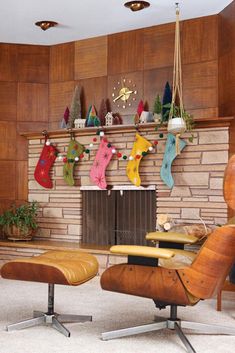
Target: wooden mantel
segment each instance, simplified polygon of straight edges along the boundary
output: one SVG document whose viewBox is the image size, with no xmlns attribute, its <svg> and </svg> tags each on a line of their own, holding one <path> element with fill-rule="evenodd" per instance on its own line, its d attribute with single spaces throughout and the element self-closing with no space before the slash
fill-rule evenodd
<svg viewBox="0 0 235 353">
<path fill-rule="evenodd" d="M 139 131 L 154 130 L 158 124 L 154 123 L 144 123 L 146 124 L 130 125 L 123 125 L 103 126 L 99 129 L 109 133 L 115 134 L 120 133 L 128 133 L 136 130 L 137 128 Z M 203 118 L 199 119 L 199 118 L 195 120 L 195 128 L 202 128 L 225 127 L 229 127 L 234 117 L 219 117 L 215 118 Z M 59 137 L 65 137 L 71 132 L 76 136 L 85 136 L 94 135 L 99 128 L 95 127 L 89 127 L 87 128 L 75 129 L 71 129 L 49 130 L 45 132 L 52 138 Z M 20 134 L 30 140 L 42 138 L 42 134 L 46 131 L 41 132 L 23 132 Z M 165 127 L 158 130 L 161 131 L 165 131 Z"/>
</svg>

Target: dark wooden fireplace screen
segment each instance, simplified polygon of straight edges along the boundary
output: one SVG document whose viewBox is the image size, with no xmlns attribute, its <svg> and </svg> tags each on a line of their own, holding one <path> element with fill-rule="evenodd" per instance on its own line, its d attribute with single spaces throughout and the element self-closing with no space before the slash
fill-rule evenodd
<svg viewBox="0 0 235 353">
<path fill-rule="evenodd" d="M 114 190 L 110 191 L 92 190 L 84 190 L 82 193 L 82 210 L 83 214 L 82 221 L 82 241 L 85 243 L 101 245 L 127 244 L 142 245 L 146 244 L 145 238 L 145 234 L 149 231 L 155 230 L 156 224 L 156 190 Z"/>
</svg>

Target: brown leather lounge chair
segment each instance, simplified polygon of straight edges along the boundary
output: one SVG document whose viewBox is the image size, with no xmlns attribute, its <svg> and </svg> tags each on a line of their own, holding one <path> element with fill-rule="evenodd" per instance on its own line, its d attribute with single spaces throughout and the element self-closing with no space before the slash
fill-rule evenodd
<svg viewBox="0 0 235 353">
<path fill-rule="evenodd" d="M 115 331 L 106 332 L 102 334 L 102 339 L 106 340 L 165 328 L 174 329 L 184 344 L 188 352 L 196 352 L 184 334 L 182 329 L 186 328 L 212 334 L 235 334 L 235 325 L 233 328 L 222 326 L 191 322 L 184 321 L 177 318 L 177 310 L 178 306 L 192 306 L 198 303 L 200 300 L 212 298 L 221 288 L 235 260 L 235 226 L 227 225 L 216 229 L 205 242 L 196 256 L 192 264 L 183 267 L 177 266 L 169 268 L 158 266 L 158 258 L 170 258 L 174 256 L 174 250 L 137 246 L 112 246 L 111 251 L 115 253 L 124 254 L 128 254 L 128 263 L 115 265 L 107 269 L 103 274 L 101 278 L 101 287 L 106 290 L 154 299 L 153 300 L 157 308 L 163 308 L 170 304 L 170 315 L 169 319 L 154 322 L 146 325 L 123 329 Z"/>
<path fill-rule="evenodd" d="M 194 259 L 197 253 L 193 251 L 184 250 L 184 246 L 187 245 L 190 250 L 190 245 L 194 245 L 200 243 L 200 239 L 193 235 L 179 233 L 168 231 L 170 232 L 164 232 L 154 231 L 156 232 L 151 232 L 146 235 L 146 240 L 150 241 L 159 247 L 162 248 L 174 249 L 175 254 L 174 258 L 166 259 L 161 259 L 159 262 L 161 266 L 169 268 L 173 266 L 174 267 L 177 263 L 182 266 L 183 262 L 186 265 L 191 263 Z M 226 168 L 224 174 L 223 191 L 223 195 L 226 202 L 230 209 L 235 210 L 235 154 L 229 160 Z M 218 291 L 217 300 L 217 310 L 221 312 L 222 302 L 222 291 L 235 291 L 235 263 L 229 275 L 229 280 L 226 280 L 220 291 Z M 226 223 L 229 224 L 235 224 L 235 215 Z"/>
</svg>

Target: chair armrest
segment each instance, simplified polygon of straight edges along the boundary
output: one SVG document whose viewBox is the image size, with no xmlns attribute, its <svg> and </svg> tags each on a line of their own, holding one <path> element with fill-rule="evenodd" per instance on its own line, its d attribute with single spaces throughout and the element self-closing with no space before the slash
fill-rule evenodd
<svg viewBox="0 0 235 353">
<path fill-rule="evenodd" d="M 140 256 L 154 258 L 159 258 L 168 259 L 174 256 L 175 254 L 173 250 L 151 247 L 144 246 L 130 245 L 115 245 L 110 248 L 110 251 L 113 253 L 121 254 L 125 255 Z"/>
<path fill-rule="evenodd" d="M 161 241 L 178 243 L 189 244 L 193 244 L 197 242 L 198 240 L 198 238 L 192 235 L 188 234 L 179 233 L 175 232 L 163 232 L 155 231 L 157 232 L 153 232 L 147 233 L 146 238 L 148 240 Z"/>
</svg>

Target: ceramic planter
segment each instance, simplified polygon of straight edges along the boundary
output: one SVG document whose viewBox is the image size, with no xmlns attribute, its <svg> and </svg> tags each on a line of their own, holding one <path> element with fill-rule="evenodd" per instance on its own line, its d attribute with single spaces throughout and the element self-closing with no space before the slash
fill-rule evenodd
<svg viewBox="0 0 235 353">
<path fill-rule="evenodd" d="M 175 118 L 169 119 L 168 123 L 168 127 L 167 128 L 169 133 L 176 134 L 181 134 L 185 132 L 186 130 L 186 124 L 183 118 L 179 117 L 177 117 Z"/>
</svg>

